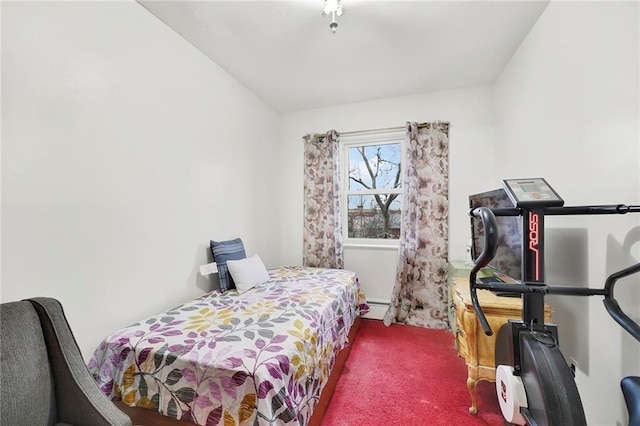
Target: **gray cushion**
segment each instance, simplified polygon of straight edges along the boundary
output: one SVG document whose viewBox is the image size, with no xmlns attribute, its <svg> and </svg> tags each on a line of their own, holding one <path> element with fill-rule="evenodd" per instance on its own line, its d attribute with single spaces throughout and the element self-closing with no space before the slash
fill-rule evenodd
<svg viewBox="0 0 640 426">
<path fill-rule="evenodd" d="M 0 425 L 52 425 L 56 424 L 56 419 L 53 377 L 50 368 L 47 351 L 38 315 L 29 301 L 5 303 L 0 306 L 0 334 L 2 338 L 0 349 Z"/>
<path fill-rule="evenodd" d="M 230 260 L 240 260 L 246 258 L 246 255 L 243 243 L 240 238 L 236 238 L 236 239 L 224 241 L 210 241 L 211 250 L 218 269 L 218 274 L 220 291 L 223 292 L 235 288 L 235 284 L 229 272 L 226 262 Z"/>
</svg>

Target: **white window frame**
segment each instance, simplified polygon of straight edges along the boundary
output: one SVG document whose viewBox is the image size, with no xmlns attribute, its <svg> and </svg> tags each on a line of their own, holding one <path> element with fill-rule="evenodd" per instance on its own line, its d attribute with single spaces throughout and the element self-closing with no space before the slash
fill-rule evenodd
<svg viewBox="0 0 640 426">
<path fill-rule="evenodd" d="M 350 238 L 348 231 L 348 204 L 347 200 L 349 195 L 372 195 L 378 193 L 382 193 L 386 194 L 395 193 L 402 194 L 404 189 L 406 154 L 406 131 L 403 127 L 398 129 L 379 131 L 366 131 L 340 136 L 340 140 L 341 150 L 340 154 L 341 168 L 341 195 L 342 207 L 343 246 L 348 247 L 379 248 L 390 248 L 397 249 L 399 245 L 399 239 Z M 401 156 L 401 183 L 400 188 L 371 190 L 349 190 L 349 160 L 348 156 L 349 148 L 353 148 L 359 146 L 375 146 L 385 144 L 395 144 L 400 142 Z"/>
</svg>

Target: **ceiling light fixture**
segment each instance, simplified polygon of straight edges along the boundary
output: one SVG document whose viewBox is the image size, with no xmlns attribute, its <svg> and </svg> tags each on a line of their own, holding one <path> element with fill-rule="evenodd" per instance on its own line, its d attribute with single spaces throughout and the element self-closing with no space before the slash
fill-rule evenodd
<svg viewBox="0 0 640 426">
<path fill-rule="evenodd" d="M 336 20 L 336 16 L 341 16 L 344 12 L 344 5 L 342 4 L 342 0 L 325 0 L 325 6 L 322 13 L 323 17 L 331 16 L 331 21 L 329 26 L 333 33 L 335 34 L 338 24 Z"/>
</svg>

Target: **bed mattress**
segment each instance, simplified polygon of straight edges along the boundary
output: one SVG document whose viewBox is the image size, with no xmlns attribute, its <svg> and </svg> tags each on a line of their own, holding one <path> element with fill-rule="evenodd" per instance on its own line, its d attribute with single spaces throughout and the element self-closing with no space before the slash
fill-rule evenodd
<svg viewBox="0 0 640 426">
<path fill-rule="evenodd" d="M 109 336 L 99 345 L 88 365 L 90 371 L 104 393 L 114 399 L 120 399 L 127 405 L 154 409 L 167 416 L 203 425 L 252 424 L 278 424 L 307 425 L 335 361 L 336 353 L 348 344 L 348 332 L 356 317 L 369 310 L 356 275 L 351 271 L 303 267 L 281 267 L 269 270 L 270 281 L 243 294 L 232 290 L 223 294 L 212 292 L 118 331 Z"/>
</svg>

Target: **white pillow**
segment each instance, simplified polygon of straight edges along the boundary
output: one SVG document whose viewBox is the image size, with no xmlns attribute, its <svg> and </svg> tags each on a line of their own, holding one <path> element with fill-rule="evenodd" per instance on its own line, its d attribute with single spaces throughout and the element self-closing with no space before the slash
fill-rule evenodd
<svg viewBox="0 0 640 426">
<path fill-rule="evenodd" d="M 227 266 L 239 293 L 243 293 L 252 288 L 269 280 L 269 274 L 259 255 L 255 254 L 254 256 L 239 260 L 231 260 L 227 261 Z"/>
</svg>

